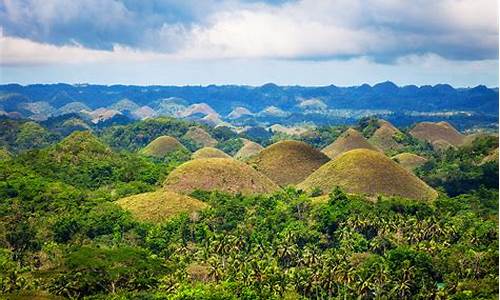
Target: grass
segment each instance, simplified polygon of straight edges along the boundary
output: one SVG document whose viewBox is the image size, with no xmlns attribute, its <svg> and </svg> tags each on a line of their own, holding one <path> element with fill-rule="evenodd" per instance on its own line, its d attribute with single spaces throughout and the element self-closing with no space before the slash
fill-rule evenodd
<svg viewBox="0 0 500 300">
<path fill-rule="evenodd" d="M 4 160 L 8 160 L 12 158 L 12 154 L 7 150 L 4 148 L 0 148 L 0 161 Z"/>
<path fill-rule="evenodd" d="M 240 193 L 246 195 L 272 193 L 280 188 L 264 175 L 253 169 L 249 166 L 239 161 L 229 158 L 205 158 L 203 159 L 197 159 L 186 162 L 175 169 L 168 176 L 164 183 L 165 189 L 187 194 L 197 190 L 212 191 L 216 190 L 233 194 Z"/>
<path fill-rule="evenodd" d="M 263 149 L 260 153 L 249 160 L 248 163 L 268 177 L 280 186 L 284 186 L 292 184 L 297 184 L 303 180 L 322 165 L 329 161 L 329 158 L 318 150 L 303 142 L 295 141 L 280 141 Z"/>
<path fill-rule="evenodd" d="M 380 126 L 369 139 L 369 142 L 373 145 L 385 152 L 393 150 L 401 149 L 402 145 L 395 139 L 395 135 L 402 134 L 399 130 L 390 123 L 386 121 L 379 121 Z"/>
<path fill-rule="evenodd" d="M 260 153 L 264 148 L 259 144 L 252 141 L 246 139 L 242 139 L 243 141 L 243 147 L 239 149 L 239 150 L 234 156 L 235 159 L 242 160 L 246 160 Z"/>
<path fill-rule="evenodd" d="M 355 149 L 368 149 L 376 151 L 379 151 L 379 149 L 372 145 L 356 130 L 352 128 L 349 128 L 332 143 L 323 149 L 322 152 L 332 159 L 333 159 L 346 152 Z"/>
<path fill-rule="evenodd" d="M 159 157 L 163 157 L 172 152 L 179 150 L 187 150 L 178 140 L 172 137 L 168 136 L 160 136 L 147 145 L 144 149 L 141 150 L 141 153 L 148 156 Z"/>
<path fill-rule="evenodd" d="M 436 123 L 430 122 L 421 122 L 416 125 L 409 133 L 414 137 L 418 139 L 426 141 L 432 144 L 436 144 L 437 148 L 447 145 L 442 141 L 444 141 L 454 146 L 460 146 L 466 142 L 465 136 L 459 132 L 452 126 L 446 122 L 440 122 Z"/>
<path fill-rule="evenodd" d="M 324 165 L 311 175 L 304 181 L 298 185 L 298 189 L 311 190 L 317 187 L 321 189 L 323 193 L 329 193 L 334 187 L 339 186 L 349 193 L 362 194 L 366 194 L 370 196 L 382 195 L 389 196 L 398 196 L 415 199 L 430 200 L 437 198 L 437 193 L 425 183 L 414 175 L 381 153 L 380 152 L 364 149 L 356 149 L 345 153 L 336 159 Z"/>
<path fill-rule="evenodd" d="M 127 211 L 130 211 L 133 217 L 141 221 L 153 223 L 163 222 L 173 216 L 183 213 L 187 213 L 191 215 L 202 209 L 207 207 L 208 205 L 203 202 L 192 198 L 188 196 L 179 194 L 168 190 L 158 190 L 158 191 L 139 194 L 120 199 L 116 203 Z"/>
<path fill-rule="evenodd" d="M 481 163 L 483 164 L 488 162 L 499 161 L 499 148 L 496 148 L 489 154 L 482 159 Z"/>
<path fill-rule="evenodd" d="M 412 153 L 404 152 L 406 153 L 401 153 L 396 155 L 391 158 L 398 163 L 404 168 L 411 171 L 427 162 L 427 159 L 418 155 Z"/>
<path fill-rule="evenodd" d="M 193 126 L 189 128 L 189 129 L 184 136 L 184 138 L 202 146 L 203 147 L 214 147 L 218 142 L 207 132 L 202 128 Z"/>
<path fill-rule="evenodd" d="M 220 150 L 212 147 L 204 147 L 194 152 L 191 157 L 192 159 L 209 158 L 231 158 L 231 156 Z"/>
</svg>

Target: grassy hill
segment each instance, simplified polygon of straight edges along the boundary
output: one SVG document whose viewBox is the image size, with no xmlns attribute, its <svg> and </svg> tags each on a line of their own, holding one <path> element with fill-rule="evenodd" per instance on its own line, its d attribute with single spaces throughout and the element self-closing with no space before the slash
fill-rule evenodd
<svg viewBox="0 0 500 300">
<path fill-rule="evenodd" d="M 458 131 L 452 126 L 446 122 L 439 122 L 435 123 L 431 122 L 421 122 L 411 129 L 409 133 L 414 137 L 418 139 L 426 141 L 436 146 L 438 149 L 446 146 L 446 142 L 454 146 L 458 146 L 462 145 L 466 141 L 465 136 Z"/>
<path fill-rule="evenodd" d="M 325 163 L 329 161 L 329 158 L 318 150 L 303 142 L 295 141 L 281 141 L 267 147 L 247 162 L 254 167 L 254 168 L 268 177 L 280 186 L 285 186 L 291 184 L 296 184 L 300 182 Z"/>
<path fill-rule="evenodd" d="M 196 145 L 200 147 L 214 147 L 218 143 L 216 139 L 215 139 L 206 131 L 202 128 L 193 126 L 189 128 L 189 129 L 183 137 L 185 139 L 190 141 Z"/>
<path fill-rule="evenodd" d="M 332 143 L 323 149 L 322 152 L 332 159 L 348 151 L 355 149 L 368 149 L 376 151 L 380 151 L 376 147 L 372 145 L 356 130 L 352 128 L 349 128 Z"/>
<path fill-rule="evenodd" d="M 253 169 L 249 166 L 237 160 L 225 158 L 210 158 L 206 159 L 197 159 L 189 161 L 181 165 L 169 174 L 164 183 L 165 189 L 187 194 L 197 190 L 204 190 L 208 191 L 217 190 L 230 193 L 255 194 L 262 193 L 269 193 L 279 189 L 277 185 L 264 175 Z"/>
<path fill-rule="evenodd" d="M 192 159 L 209 158 L 231 158 L 229 155 L 222 151 L 218 149 L 210 147 L 204 147 L 194 152 L 191 157 Z"/>
<path fill-rule="evenodd" d="M 247 139 L 242 139 L 243 141 L 243 147 L 239 149 L 237 153 L 234 155 L 234 159 L 245 160 L 254 156 L 264 149 L 260 144 L 254 142 Z"/>
<path fill-rule="evenodd" d="M 481 163 L 494 162 L 494 161 L 498 162 L 499 160 L 499 148 L 496 148 L 489 154 L 482 159 Z"/>
<path fill-rule="evenodd" d="M 389 122 L 383 120 L 379 120 L 379 127 L 373 134 L 369 139 L 369 142 L 373 145 L 385 152 L 393 150 L 397 150 L 402 148 L 404 146 L 397 140 L 403 133 Z"/>
<path fill-rule="evenodd" d="M 162 222 L 173 216 L 183 213 L 192 214 L 208 206 L 207 204 L 191 197 L 166 190 L 158 190 L 158 191 L 139 194 L 119 199 L 116 203 L 124 209 L 130 211 L 133 217 L 141 221 L 150 222 Z"/>
<path fill-rule="evenodd" d="M 392 157 L 392 159 L 402 166 L 404 168 L 410 171 L 412 171 L 416 168 L 422 165 L 429 160 L 427 160 L 427 159 L 418 155 L 412 153 L 404 152 L 406 153 L 401 153 Z"/>
<path fill-rule="evenodd" d="M 335 188 L 333 187 L 339 186 L 348 192 L 372 195 L 400 196 L 413 199 L 430 200 L 436 198 L 437 193 L 424 182 L 381 153 L 380 152 L 364 149 L 356 149 L 345 153 L 337 158 L 324 165 L 311 175 L 304 181 L 297 186 L 305 190 L 311 190 L 315 188 L 320 188 L 326 194 Z"/>
<path fill-rule="evenodd" d="M 147 156 L 151 156 L 160 158 L 165 156 L 175 151 L 182 150 L 188 151 L 178 140 L 172 137 L 168 136 L 160 136 L 147 145 L 144 149 L 141 150 L 141 153 Z"/>
</svg>

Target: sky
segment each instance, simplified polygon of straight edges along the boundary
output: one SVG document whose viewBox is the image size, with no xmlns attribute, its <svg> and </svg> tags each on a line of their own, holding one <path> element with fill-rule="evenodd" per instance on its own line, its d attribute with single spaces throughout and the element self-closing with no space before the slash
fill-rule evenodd
<svg viewBox="0 0 500 300">
<path fill-rule="evenodd" d="M 271 1 L 244 0 L 0 0 L 0 83 L 42 83 L 65 82 L 69 83 L 190 85 L 231 84 L 260 85 L 270 82 L 282 85 L 328 85 L 351 86 L 390 80 L 399 85 L 448 83 L 459 88 L 482 84 L 492 87 L 498 87 L 499 67 L 498 4 L 496 0 L 278 0 Z"/>
</svg>

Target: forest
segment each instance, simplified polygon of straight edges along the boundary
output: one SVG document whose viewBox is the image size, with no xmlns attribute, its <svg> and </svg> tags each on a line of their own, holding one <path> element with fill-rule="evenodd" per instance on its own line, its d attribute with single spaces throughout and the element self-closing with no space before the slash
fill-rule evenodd
<svg viewBox="0 0 500 300">
<path fill-rule="evenodd" d="M 193 122 L 168 118 L 155 118 L 128 124 L 93 128 L 89 130 L 67 130 L 57 125 L 1 119 L 0 188 L 0 294 L 7 299 L 347 299 L 494 299 L 498 297 L 498 160 L 484 160 L 497 147 L 498 137 L 481 135 L 468 145 L 436 151 L 427 143 L 415 139 L 403 128 L 399 141 L 404 146 L 390 155 L 405 151 L 427 157 L 428 161 L 415 170 L 415 174 L 439 193 L 434 201 L 415 200 L 402 197 L 379 195 L 375 200 L 365 195 L 349 193 L 338 186 L 321 197 L 316 191 L 305 191 L 291 184 L 269 194 L 247 194 L 197 190 L 188 195 L 206 204 L 206 208 L 193 213 L 178 213 L 160 222 L 141 220 L 116 203 L 123 197 L 158 190 L 171 172 L 190 159 L 190 152 L 202 147 L 184 136 Z M 265 146 L 287 139 L 300 140 L 320 149 L 336 140 L 347 126 L 325 126 L 316 128 L 312 134 L 300 136 L 272 133 L 256 137 L 242 136 L 222 127 L 214 128 L 200 124 L 217 141 L 215 147 L 232 156 L 242 147 L 241 137 L 251 139 Z M 160 158 L 146 156 L 140 150 L 160 134 L 177 138 L 185 147 Z M 364 118 L 355 127 L 368 139 L 377 128 L 377 119 Z"/>
</svg>

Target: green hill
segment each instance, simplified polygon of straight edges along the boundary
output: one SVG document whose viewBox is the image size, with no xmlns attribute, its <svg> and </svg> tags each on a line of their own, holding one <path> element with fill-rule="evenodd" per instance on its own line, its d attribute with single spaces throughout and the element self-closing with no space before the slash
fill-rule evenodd
<svg viewBox="0 0 500 300">
<path fill-rule="evenodd" d="M 325 163 L 329 161 L 329 158 L 318 150 L 303 142 L 295 141 L 281 141 L 267 147 L 247 162 L 254 167 L 254 168 L 268 177 L 280 186 L 285 186 L 291 184 L 296 184 L 300 182 Z"/>
<path fill-rule="evenodd" d="M 333 159 L 342 154 L 348 151 L 355 149 L 368 149 L 376 151 L 380 151 L 376 147 L 372 145 L 356 130 L 352 128 L 349 128 L 342 134 L 332 143 L 323 149 L 322 152 L 328 156 L 329 158 Z"/>
<path fill-rule="evenodd" d="M 380 152 L 364 149 L 356 149 L 345 153 L 337 158 L 324 165 L 312 174 L 304 181 L 297 186 L 305 190 L 311 190 L 315 188 L 319 188 L 326 194 L 338 186 L 351 193 L 367 194 L 373 196 L 380 194 L 388 196 L 399 196 L 416 199 L 427 200 L 431 200 L 437 198 L 437 193 L 425 183 L 414 175 L 400 166 L 395 162 L 388 158 Z"/>
<path fill-rule="evenodd" d="M 188 196 L 165 190 L 158 190 L 158 191 L 139 194 L 119 199 L 116 203 L 124 209 L 129 211 L 132 213 L 133 217 L 141 221 L 152 222 L 162 222 L 173 216 L 183 213 L 193 214 L 209 205 Z"/>
<path fill-rule="evenodd" d="M 231 156 L 230 156 L 224 152 L 218 149 L 210 147 L 204 147 L 194 152 L 191 157 L 192 159 L 209 158 L 231 158 Z"/>
<path fill-rule="evenodd" d="M 231 193 L 253 194 L 268 193 L 278 190 L 278 186 L 272 182 L 269 178 L 253 169 L 249 166 L 239 161 L 229 158 L 210 158 L 206 159 L 197 159 L 186 162 L 175 169 L 170 173 L 164 183 L 165 189 L 187 194 L 197 190 L 202 190 L 211 191 L 216 190 Z"/>
<path fill-rule="evenodd" d="M 180 150 L 188 151 L 178 140 L 172 137 L 168 136 L 160 136 L 147 145 L 144 149 L 141 150 L 141 154 L 145 155 L 159 158 L 164 157 L 170 153 Z"/>
</svg>

